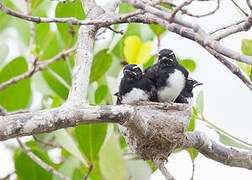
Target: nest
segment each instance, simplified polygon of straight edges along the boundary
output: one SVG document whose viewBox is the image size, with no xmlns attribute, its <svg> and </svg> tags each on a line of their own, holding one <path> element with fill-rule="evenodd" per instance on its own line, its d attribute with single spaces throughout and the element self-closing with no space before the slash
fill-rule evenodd
<svg viewBox="0 0 252 180">
<path fill-rule="evenodd" d="M 128 145 L 132 152 L 136 154 L 140 157 L 145 160 L 150 160 L 155 161 L 157 160 L 165 162 L 172 151 L 178 147 L 183 143 L 185 136 L 184 134 L 189 124 L 192 113 L 192 109 L 190 105 L 186 104 L 179 104 L 175 103 L 169 104 L 158 103 L 148 102 L 142 102 L 133 106 L 135 106 L 136 113 L 135 117 L 129 120 L 123 124 L 119 125 L 119 129 L 122 135 L 125 139 Z"/>
</svg>

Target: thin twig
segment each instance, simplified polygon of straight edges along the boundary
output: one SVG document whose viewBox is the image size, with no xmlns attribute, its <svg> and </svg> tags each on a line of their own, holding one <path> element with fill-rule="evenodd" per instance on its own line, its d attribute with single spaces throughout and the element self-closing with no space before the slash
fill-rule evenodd
<svg viewBox="0 0 252 180">
<path fill-rule="evenodd" d="M 60 145 L 54 145 L 53 143 L 47 142 L 46 142 L 42 140 L 38 137 L 35 135 L 33 135 L 33 138 L 38 142 L 45 145 L 46 146 L 50 146 L 54 148 L 62 148 L 62 146 Z"/>
<path fill-rule="evenodd" d="M 193 0 L 187 0 L 185 1 L 180 5 L 175 8 L 171 15 L 170 22 L 173 22 L 173 20 L 177 12 L 183 8 L 183 7 L 188 5 L 192 3 Z"/>
<path fill-rule="evenodd" d="M 208 47 L 207 46 L 207 51 L 217 58 L 221 63 L 225 65 L 228 69 L 240 79 L 241 79 L 246 86 L 251 90 L 252 90 L 252 84 L 248 78 L 248 77 L 244 75 L 241 71 L 239 67 L 230 62 L 224 57 L 220 54 L 214 50 Z"/>
<path fill-rule="evenodd" d="M 23 143 L 21 141 L 19 138 L 16 138 L 17 141 L 26 154 L 40 166 L 47 171 L 60 178 L 63 180 L 71 180 L 70 178 L 65 176 L 59 172 L 54 169 L 54 168 L 47 164 L 39 158 Z"/>
<path fill-rule="evenodd" d="M 233 0 L 231 0 L 234 5 L 246 16 L 248 16 L 248 15 L 237 3 Z"/>
<path fill-rule="evenodd" d="M 22 142 L 19 138 L 16 138 L 18 143 L 27 155 L 40 166 L 50 173 L 51 173 L 60 178 L 60 179 L 67 180 L 71 180 L 70 178 L 65 176 L 59 172 L 54 169 L 54 168 L 47 164 L 36 156 L 30 149 L 31 148 L 29 148 L 23 143 Z"/>
<path fill-rule="evenodd" d="M 51 18 L 47 17 L 29 16 L 25 15 L 17 12 L 8 8 L 1 3 L 0 4 L 0 10 L 7 14 L 21 19 L 38 23 L 66 23 L 74 25 L 103 25 L 103 27 L 104 27 L 117 23 L 123 22 L 127 19 L 134 16 L 141 14 L 144 14 L 144 11 L 140 10 L 135 11 L 130 13 L 124 14 L 114 14 L 114 16 L 109 15 L 109 17 L 102 17 L 98 19 L 90 19 L 80 20 L 72 17 L 68 18 Z"/>
<path fill-rule="evenodd" d="M 182 13 L 187 15 L 193 17 L 199 18 L 208 16 L 213 14 L 219 9 L 220 5 L 220 0 L 217 0 L 217 4 L 215 8 L 216 9 L 214 9 L 211 11 L 207 13 L 203 14 L 193 14 L 189 12 L 188 11 L 188 10 L 181 9 Z"/>
<path fill-rule="evenodd" d="M 16 173 L 15 170 L 14 172 L 7 174 L 5 177 L 1 178 L 0 179 L 1 180 L 6 180 L 10 178 L 10 176 L 11 176 Z"/>
<path fill-rule="evenodd" d="M 63 51 L 58 54 L 54 57 L 48 60 L 42 62 L 42 63 L 35 65 L 37 66 L 32 66 L 35 67 L 22 74 L 12 78 L 7 81 L 0 84 L 0 91 L 4 89 L 10 85 L 16 83 L 21 80 L 31 77 L 35 72 L 40 71 L 48 67 L 48 65 L 49 65 L 54 62 L 61 59 L 62 58 L 64 58 L 74 51 L 75 51 L 76 48 L 74 46 L 73 48 Z M 37 61 L 37 60 L 33 62 L 36 63 Z"/>
<path fill-rule="evenodd" d="M 208 34 L 213 34 L 219 31 L 224 30 L 228 28 L 233 26 L 238 25 L 246 21 L 247 17 L 246 19 L 239 20 L 233 23 L 226 25 L 223 26 L 209 32 Z"/>
<path fill-rule="evenodd" d="M 194 178 L 195 168 L 195 162 L 193 158 L 192 160 L 192 173 L 191 180 L 195 179 Z"/>
<path fill-rule="evenodd" d="M 108 29 L 116 33 L 118 33 L 122 35 L 124 34 L 124 31 L 122 30 L 116 30 L 110 27 L 108 27 Z"/>
<path fill-rule="evenodd" d="M 90 174 L 93 169 L 93 163 L 91 162 L 89 166 L 89 168 L 87 173 L 84 177 L 83 180 L 87 180 Z"/>
</svg>

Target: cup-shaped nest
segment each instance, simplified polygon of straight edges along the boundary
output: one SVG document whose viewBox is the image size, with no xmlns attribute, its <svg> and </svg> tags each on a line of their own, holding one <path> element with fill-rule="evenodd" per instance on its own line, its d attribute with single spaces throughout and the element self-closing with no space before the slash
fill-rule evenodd
<svg viewBox="0 0 252 180">
<path fill-rule="evenodd" d="M 185 136 L 185 132 L 189 124 L 192 113 L 192 107 L 187 104 L 180 104 L 174 103 L 168 104 L 148 102 L 141 102 L 141 103 L 134 105 L 136 113 L 134 117 L 123 124 L 119 125 L 119 129 L 122 135 L 125 139 L 129 147 L 133 153 L 135 153 L 143 159 L 146 160 L 157 160 L 166 161 L 168 157 L 171 152 L 182 144 L 184 140 Z"/>
</svg>

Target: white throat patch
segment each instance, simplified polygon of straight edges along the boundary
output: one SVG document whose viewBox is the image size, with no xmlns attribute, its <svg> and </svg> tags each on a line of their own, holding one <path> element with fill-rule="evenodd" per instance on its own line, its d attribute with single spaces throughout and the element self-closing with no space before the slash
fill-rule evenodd
<svg viewBox="0 0 252 180">
<path fill-rule="evenodd" d="M 166 82 L 169 85 L 165 87 L 164 88 L 159 90 L 158 93 L 158 100 L 161 102 L 171 102 L 175 101 L 175 100 L 183 89 L 185 85 L 185 78 L 182 72 L 176 69 L 175 69 L 174 73 L 170 74 L 170 75 Z"/>
<path fill-rule="evenodd" d="M 143 90 L 135 88 L 133 88 L 130 92 L 126 93 L 123 97 L 122 95 L 122 101 L 120 101 L 124 104 L 133 104 L 139 101 L 148 101 L 149 99 L 149 95 L 144 92 Z"/>
</svg>

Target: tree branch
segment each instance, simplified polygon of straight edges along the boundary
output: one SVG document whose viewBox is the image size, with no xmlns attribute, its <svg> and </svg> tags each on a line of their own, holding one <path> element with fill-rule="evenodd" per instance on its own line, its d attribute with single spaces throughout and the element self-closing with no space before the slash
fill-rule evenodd
<svg viewBox="0 0 252 180">
<path fill-rule="evenodd" d="M 234 74 L 243 81 L 243 82 L 252 92 L 252 84 L 249 78 L 241 72 L 240 68 L 227 60 L 227 59 L 218 53 L 214 50 L 210 48 L 207 48 L 207 51 L 211 53 L 214 56 L 223 64 Z"/>
<path fill-rule="evenodd" d="M 166 167 L 165 169 L 164 162 L 161 162 L 157 160 L 155 161 L 154 162 L 154 163 L 158 168 L 164 176 L 166 179 L 167 180 L 175 180 L 175 179 L 172 175 L 167 169 Z"/>
<path fill-rule="evenodd" d="M 226 27 L 225 28 L 225 29 L 212 36 L 213 38 L 214 39 L 219 41 L 220 40 L 230 35 L 234 34 L 238 32 L 244 31 L 248 31 L 251 27 L 252 23 L 252 14 L 250 14 L 250 16 L 244 21 L 246 22 L 237 23 L 239 24 L 233 24 L 232 26 Z"/>
<path fill-rule="evenodd" d="M 35 155 L 24 143 L 23 144 L 19 138 L 15 138 L 17 139 L 17 141 L 26 154 L 34 161 L 40 166 L 50 173 L 51 173 L 56 176 L 63 180 L 71 180 L 70 178 L 65 176 L 59 172 L 54 169 L 54 168 L 47 164 Z"/>
<path fill-rule="evenodd" d="M 250 56 L 246 56 L 227 48 L 223 47 L 219 42 L 215 40 L 211 37 L 197 24 L 191 23 L 178 18 L 174 17 L 174 22 L 178 24 L 191 29 L 197 34 L 197 38 L 195 40 L 204 47 L 209 47 L 215 50 L 219 53 L 230 58 L 252 65 L 252 57 Z M 141 9 L 160 18 L 165 20 L 169 22 L 170 21 L 171 15 L 168 14 L 158 9 L 147 4 L 145 4 L 141 1 L 137 0 L 123 0 L 123 2 L 125 2 L 133 6 L 133 7 Z M 170 25 L 166 23 L 168 27 Z"/>
<path fill-rule="evenodd" d="M 93 163 L 91 162 L 89 166 L 88 172 L 87 173 L 84 177 L 83 180 L 88 180 L 88 178 L 90 174 L 93 169 Z"/>
<path fill-rule="evenodd" d="M 196 131 L 194 132 L 187 132 L 186 136 L 187 136 L 185 143 L 182 148 L 191 148 L 191 147 L 196 149 L 201 153 L 206 156 L 206 157 L 227 165 L 235 167 L 240 167 L 252 170 L 252 151 L 246 152 L 239 151 L 233 148 L 227 148 L 220 145 L 215 142 L 207 137 L 206 135 L 201 132 Z"/>
<path fill-rule="evenodd" d="M 125 121 L 134 116 L 134 107 L 128 105 L 118 106 L 71 106 L 66 104 L 58 108 L 42 110 L 41 111 L 25 113 L 5 116 L 0 116 L 0 141 L 6 140 L 14 137 L 30 135 L 39 134 L 53 131 L 58 129 L 76 126 L 80 124 L 105 123 L 111 122 L 114 123 L 121 123 Z"/>
<path fill-rule="evenodd" d="M 60 58 L 64 58 L 69 55 L 73 52 L 74 52 L 76 48 L 74 46 L 73 48 L 63 51 L 58 54 L 54 57 L 48 60 L 44 61 L 39 64 L 35 66 L 33 66 L 33 68 L 22 74 L 12 78 L 1 84 L 0 85 L 0 91 L 6 88 L 10 85 L 16 83 L 21 80 L 31 77 L 34 73 L 42 70 L 48 67 L 48 65 L 49 65 L 56 61 L 62 59 Z M 35 63 L 37 62 L 36 60 Z"/>
<path fill-rule="evenodd" d="M 208 34 L 213 34 L 219 31 L 224 30 L 230 27 L 237 25 L 246 21 L 247 19 L 246 17 L 245 19 L 239 20 L 233 23 L 226 25 L 223 26 L 209 32 Z"/>
<path fill-rule="evenodd" d="M 248 16 L 248 15 L 237 3 L 233 0 L 231 0 L 234 5 L 246 16 Z"/>
<path fill-rule="evenodd" d="M 110 13 L 108 17 L 106 15 L 95 19 L 91 18 L 87 18 L 84 20 L 79 20 L 75 18 L 71 17 L 72 18 L 50 18 L 44 17 L 28 16 L 14 11 L 6 7 L 2 4 L 0 2 L 0 10 L 1 10 L 7 14 L 21 19 L 38 23 L 66 23 L 74 25 L 100 25 L 103 27 L 109 26 L 113 24 L 125 22 L 124 21 L 127 19 L 131 17 L 135 16 L 139 14 L 143 14 L 143 11 L 138 10 L 131 13 L 125 14 L 113 14 L 113 17 Z"/>
<path fill-rule="evenodd" d="M 182 5 L 177 6 L 173 11 L 171 15 L 170 22 L 172 22 L 177 12 L 183 8 L 183 7 L 188 5 L 192 3 L 193 0 L 187 0 L 182 3 L 180 4 Z"/>
<path fill-rule="evenodd" d="M 78 104 L 87 104 L 86 97 L 88 88 L 90 72 L 91 72 L 91 68 L 93 61 L 93 51 L 94 47 L 95 35 L 98 29 L 98 25 L 91 25 L 89 26 L 81 26 L 78 33 L 77 47 L 75 57 L 75 65 L 73 71 L 73 75 L 71 88 L 69 94 L 67 101 L 67 103 Z M 90 10 L 87 17 L 88 18 L 98 17 L 104 13 L 104 10 L 97 6 L 96 6 Z"/>
</svg>

